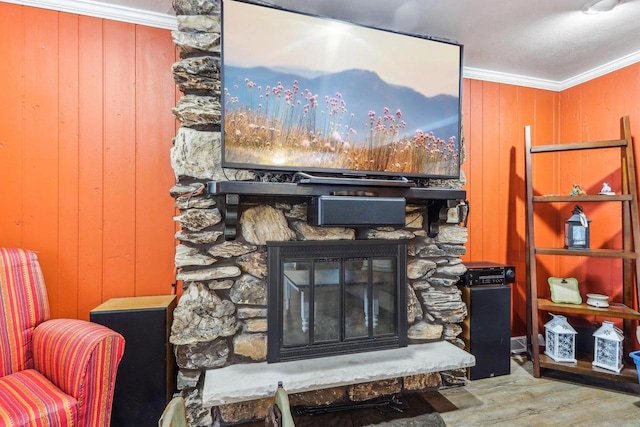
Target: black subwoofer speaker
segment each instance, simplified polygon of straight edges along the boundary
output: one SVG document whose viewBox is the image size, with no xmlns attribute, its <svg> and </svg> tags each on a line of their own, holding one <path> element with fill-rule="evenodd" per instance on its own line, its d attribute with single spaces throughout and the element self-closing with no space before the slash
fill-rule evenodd
<svg viewBox="0 0 640 427">
<path fill-rule="evenodd" d="M 171 327 L 173 310 L 176 305 L 176 297 L 172 295 L 147 297 L 113 298 L 90 311 L 90 320 L 108 327 L 120 333 L 125 339 L 125 351 L 117 374 L 112 413 L 112 426 L 125 427 L 157 426 L 158 421 L 166 405 L 174 393 L 176 372 L 173 350 L 168 341 Z"/>
<path fill-rule="evenodd" d="M 468 315 L 463 324 L 463 332 L 462 337 L 465 342 L 465 349 L 476 357 L 476 365 L 468 370 L 469 379 L 472 380 L 510 374 L 511 298 L 511 288 L 507 285 L 484 285 L 470 287 L 460 286 L 463 299 L 468 309 Z"/>
<path fill-rule="evenodd" d="M 322 226 L 405 226 L 405 209 L 406 203 L 405 198 L 352 196 L 320 196 L 313 199 L 308 208 L 308 220 L 311 225 Z"/>
</svg>

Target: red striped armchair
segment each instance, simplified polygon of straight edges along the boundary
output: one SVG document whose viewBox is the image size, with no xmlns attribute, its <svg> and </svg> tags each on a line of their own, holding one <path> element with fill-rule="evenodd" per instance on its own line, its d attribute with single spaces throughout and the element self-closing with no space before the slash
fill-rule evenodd
<svg viewBox="0 0 640 427">
<path fill-rule="evenodd" d="M 26 249 L 0 248 L 0 426 L 63 426 L 106 427 L 110 425 L 112 403 L 117 369 L 124 352 L 124 340 L 121 335 L 101 325 L 77 319 L 59 319 L 49 320 L 50 314 L 46 289 L 42 273 L 35 253 Z"/>
</svg>

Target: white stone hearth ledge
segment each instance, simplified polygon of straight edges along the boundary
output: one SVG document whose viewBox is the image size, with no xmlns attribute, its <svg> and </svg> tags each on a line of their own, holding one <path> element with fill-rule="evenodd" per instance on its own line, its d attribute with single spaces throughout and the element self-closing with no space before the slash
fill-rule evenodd
<svg viewBox="0 0 640 427">
<path fill-rule="evenodd" d="M 237 364 L 218 369 L 211 369 L 206 372 L 202 400 L 203 408 L 258 399 L 273 396 L 276 390 L 278 382 L 282 382 L 288 393 L 296 393 L 419 374 L 471 367 L 475 365 L 475 357 L 445 340 L 426 344 L 412 345 L 402 348 L 277 363 L 259 363 Z"/>
</svg>

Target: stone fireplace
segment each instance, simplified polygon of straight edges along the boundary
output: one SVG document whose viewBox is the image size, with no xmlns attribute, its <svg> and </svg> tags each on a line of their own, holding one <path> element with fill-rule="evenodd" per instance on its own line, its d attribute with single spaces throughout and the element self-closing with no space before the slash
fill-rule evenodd
<svg viewBox="0 0 640 427">
<path fill-rule="evenodd" d="M 175 264 L 183 292 L 174 314 L 171 336 L 179 368 L 178 387 L 186 401 L 190 426 L 227 425 L 264 417 L 277 384 L 269 379 L 261 386 L 260 377 L 277 369 L 293 404 L 330 404 L 347 400 L 360 401 L 405 390 L 436 389 L 444 385 L 464 384 L 467 367 L 473 364 L 472 355 L 453 365 L 434 354 L 452 347 L 465 348 L 460 336 L 467 309 L 455 284 L 466 269 L 461 260 L 467 242 L 465 192 L 460 190 L 464 180 L 426 181 L 413 188 L 388 188 L 384 186 L 349 186 L 348 194 L 366 194 L 373 197 L 399 197 L 406 201 L 404 225 L 374 226 L 356 223 L 350 226 L 319 226 L 308 218 L 318 197 L 337 194 L 334 185 L 299 186 L 289 175 L 224 169 L 220 165 L 220 0 L 173 0 L 179 28 L 172 34 L 181 58 L 172 68 L 177 86 L 184 95 L 172 111 L 180 124 L 170 156 L 177 182 L 170 192 L 178 208 Z M 365 283 L 335 277 L 325 283 L 317 276 L 319 285 L 330 284 L 333 289 L 350 288 L 339 296 L 338 310 L 352 309 L 352 317 L 341 315 L 334 330 L 344 335 L 346 322 L 362 323 L 362 329 L 351 328 L 351 333 L 369 337 L 384 336 L 393 345 L 383 345 L 379 351 L 319 358 L 310 366 L 306 360 L 266 363 L 271 347 L 268 338 L 271 326 L 284 321 L 268 309 L 270 298 L 281 298 L 279 309 L 286 310 L 286 289 L 274 297 L 270 247 L 297 242 L 306 247 L 361 245 L 367 247 L 387 243 L 401 249 L 404 259 L 394 267 L 381 256 L 368 254 L 348 255 L 336 271 L 366 272 L 370 280 Z M 324 314 L 320 309 L 309 317 L 309 293 L 303 296 L 305 261 L 289 259 L 290 309 L 295 311 L 295 329 L 307 333 L 313 321 Z M 382 271 L 396 268 L 403 278 L 390 290 L 375 284 Z M 392 301 L 404 300 L 402 308 L 396 304 L 392 317 L 373 319 L 383 309 L 388 312 Z M 344 374 L 345 366 L 361 365 L 366 374 L 361 376 L 355 368 Z M 320 254 L 313 259 L 335 262 L 339 257 Z M 304 370 L 310 378 L 294 374 Z M 224 394 L 227 386 L 235 387 Z"/>
</svg>

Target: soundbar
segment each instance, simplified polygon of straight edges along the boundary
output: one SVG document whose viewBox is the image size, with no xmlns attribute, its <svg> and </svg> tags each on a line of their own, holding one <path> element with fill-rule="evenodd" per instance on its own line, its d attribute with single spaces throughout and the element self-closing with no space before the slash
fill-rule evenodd
<svg viewBox="0 0 640 427">
<path fill-rule="evenodd" d="M 385 197 L 337 196 L 320 196 L 312 199 L 307 212 L 308 221 L 311 225 L 320 226 L 337 226 L 356 227 L 379 226 L 405 226 L 405 210 L 406 202 L 405 198 Z"/>
</svg>

